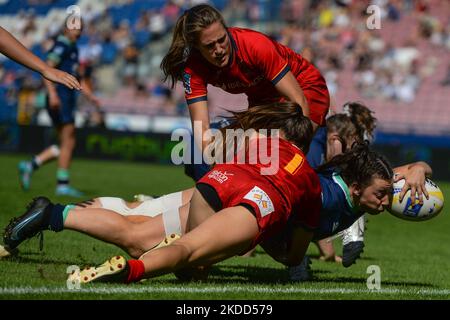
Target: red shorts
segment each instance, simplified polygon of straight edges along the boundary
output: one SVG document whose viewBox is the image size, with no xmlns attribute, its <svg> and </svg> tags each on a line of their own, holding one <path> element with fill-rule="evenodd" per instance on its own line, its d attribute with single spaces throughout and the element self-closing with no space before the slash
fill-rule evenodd
<svg viewBox="0 0 450 320">
<path fill-rule="evenodd" d="M 310 64 L 307 69 L 297 76 L 297 80 L 308 102 L 310 111 L 310 119 L 320 126 L 324 126 L 326 117 L 330 106 L 330 97 L 325 80 L 318 70 L 311 64 Z"/>
<path fill-rule="evenodd" d="M 263 176 L 257 174 L 245 165 L 220 164 L 216 166 L 201 179 L 197 182 L 206 184 L 214 188 L 218 195 L 222 203 L 222 208 L 232 207 L 244 204 L 250 206 L 256 215 L 259 231 L 252 243 L 251 248 L 263 241 L 282 229 L 286 225 L 290 212 L 289 206 L 278 190 Z"/>
</svg>

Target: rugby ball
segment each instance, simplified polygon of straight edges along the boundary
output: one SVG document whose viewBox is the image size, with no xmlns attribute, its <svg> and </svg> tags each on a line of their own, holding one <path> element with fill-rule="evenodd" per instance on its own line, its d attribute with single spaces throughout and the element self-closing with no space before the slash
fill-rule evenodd
<svg viewBox="0 0 450 320">
<path fill-rule="evenodd" d="M 434 182 L 426 178 L 425 187 L 429 195 L 429 200 L 423 195 L 423 204 L 420 204 L 416 192 L 416 200 L 413 204 L 410 197 L 411 193 L 409 189 L 403 198 L 402 202 L 399 201 L 399 196 L 406 180 L 403 179 L 393 184 L 393 192 L 388 210 L 391 214 L 401 219 L 412 221 L 424 221 L 432 218 L 438 215 L 442 211 L 444 204 L 444 197 L 442 192 L 438 186 Z"/>
</svg>

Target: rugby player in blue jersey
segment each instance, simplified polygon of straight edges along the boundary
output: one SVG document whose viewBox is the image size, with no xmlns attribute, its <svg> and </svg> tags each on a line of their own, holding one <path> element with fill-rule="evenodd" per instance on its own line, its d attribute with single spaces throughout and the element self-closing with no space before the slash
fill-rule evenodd
<svg viewBox="0 0 450 320">
<path fill-rule="evenodd" d="M 310 150 L 307 156 L 308 161 L 313 168 L 317 168 L 334 157 L 348 149 L 353 143 L 366 141 L 370 143 L 373 139 L 374 132 L 376 125 L 376 118 L 374 118 L 371 111 L 363 104 L 356 102 L 349 102 L 344 105 L 343 109 L 343 113 L 334 115 L 327 118 L 327 123 L 326 127 L 322 127 L 317 130 L 310 147 Z M 342 258 L 336 255 L 333 245 L 330 239 L 323 239 L 316 242 L 319 248 L 321 260 L 341 262 L 346 268 L 353 264 L 363 251 L 364 243 L 365 216 L 361 216 L 352 226 L 342 232 L 343 244 L 343 254 Z"/>
<path fill-rule="evenodd" d="M 45 84 L 48 92 L 47 101 L 47 110 L 52 122 L 58 133 L 60 145 L 52 145 L 44 150 L 29 161 L 21 161 L 19 164 L 19 176 L 22 188 L 27 191 L 30 186 L 31 177 L 32 173 L 45 163 L 58 157 L 57 181 L 56 194 L 77 197 L 82 196 L 82 193 L 70 185 L 69 170 L 72 158 L 72 154 L 76 144 L 75 131 L 75 111 L 76 107 L 77 93 L 59 84 L 54 85 L 51 81 L 45 80 Z M 47 55 L 47 65 L 57 68 L 80 78 L 78 48 L 76 43 L 81 35 L 82 29 L 81 18 L 78 25 L 70 23 L 68 18 L 64 24 L 62 34 L 59 35 Z M 100 106 L 99 100 L 92 93 L 89 86 L 83 84 L 86 79 L 82 78 L 81 81 L 83 89 L 83 93 L 90 102 L 99 109 Z"/>
<path fill-rule="evenodd" d="M 383 212 L 389 204 L 389 196 L 392 192 L 391 187 L 392 181 L 397 181 L 405 178 L 407 187 L 402 191 L 402 198 L 408 188 L 418 191 L 420 197 L 427 194 L 425 188 L 425 178 L 432 176 L 432 169 L 424 162 L 418 162 L 395 168 L 393 172 L 384 158 L 379 156 L 374 152 L 370 150 L 367 143 L 360 143 L 344 153 L 336 156 L 316 170 L 319 176 L 322 193 L 322 207 L 320 215 L 320 227 L 315 231 L 313 240 L 318 241 L 337 234 L 345 230 L 366 213 L 373 215 Z M 288 226 L 285 230 L 261 245 L 275 260 L 282 262 L 285 256 L 285 251 L 290 241 L 290 230 Z M 311 279 L 308 269 L 308 257 L 300 265 L 288 268 L 291 280 L 303 281 Z"/>
</svg>

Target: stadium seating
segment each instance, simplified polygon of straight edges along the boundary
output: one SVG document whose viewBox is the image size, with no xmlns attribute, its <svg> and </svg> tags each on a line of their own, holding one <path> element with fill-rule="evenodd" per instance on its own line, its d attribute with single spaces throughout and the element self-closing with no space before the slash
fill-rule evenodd
<svg viewBox="0 0 450 320">
<path fill-rule="evenodd" d="M 135 82 L 144 84 L 148 91 L 149 98 L 135 97 L 136 90 L 123 84 L 121 76 L 124 63 L 121 44 L 111 40 L 106 42 L 100 36 L 101 53 L 95 65 L 100 68 L 110 68 L 118 75 L 115 86 L 107 91 L 114 95 L 101 94 L 106 112 L 120 112 L 152 116 L 173 114 L 183 99 L 183 89 L 178 84 L 171 100 L 161 95 L 151 95 L 151 83 L 160 79 L 159 63 L 170 43 L 170 31 L 173 21 L 168 21 L 164 36 L 159 39 L 154 39 L 152 33 L 146 29 L 136 30 L 136 25 L 143 11 L 163 9 L 166 4 L 166 0 L 103 1 L 95 2 L 88 0 L 71 1 L 67 0 L 44 1 L 11 0 L 0 3 L 0 24 L 7 29 L 13 30 L 21 11 L 32 9 L 35 15 L 36 30 L 33 38 L 35 42 L 29 47 L 39 57 L 44 58 L 45 54 L 42 45 L 48 27 L 64 18 L 66 7 L 75 4 L 85 10 L 89 9 L 94 21 L 94 30 L 99 17 L 106 12 L 112 23 L 115 30 L 123 20 L 128 21 L 130 37 L 139 52 Z M 446 76 L 450 60 L 449 48 L 432 44 L 426 39 L 415 39 L 414 46 L 419 52 L 420 66 L 430 63 L 432 72 L 426 76 L 421 77 L 420 84 L 412 102 L 404 102 L 386 98 L 365 96 L 363 92 L 357 88 L 353 64 L 347 61 L 337 73 L 336 92 L 333 98 L 335 110 L 339 111 L 343 103 L 352 100 L 363 101 L 375 111 L 381 130 L 392 132 L 440 134 L 449 132 L 450 115 L 447 111 L 450 98 L 450 86 L 444 86 L 440 84 Z M 416 29 L 419 21 L 417 15 L 410 11 L 390 12 L 391 19 L 382 20 L 382 28 L 378 32 L 385 43 L 395 48 L 401 48 Z M 224 114 L 228 110 L 236 110 L 245 108 L 248 99 L 243 95 L 231 95 L 210 86 L 208 99 L 212 118 Z M 257 4 L 262 8 L 260 20 L 256 25 L 265 29 L 268 17 L 277 19 L 284 1 L 256 0 L 247 3 L 251 5 Z M 442 11 L 439 0 L 429 0 L 430 14 L 444 24 L 448 22 L 448 8 Z M 24 68 L 9 60 L 0 60 L 3 71 L 17 73 L 24 72 Z M 210 1 L 227 16 L 232 16 L 227 7 L 230 1 L 222 0 Z M 83 35 L 79 42 L 80 46 L 88 46 L 92 37 L 100 37 L 91 32 Z M 104 87 L 111 84 L 111 79 L 95 79 Z M 0 104 L 4 103 L 0 95 Z"/>
</svg>

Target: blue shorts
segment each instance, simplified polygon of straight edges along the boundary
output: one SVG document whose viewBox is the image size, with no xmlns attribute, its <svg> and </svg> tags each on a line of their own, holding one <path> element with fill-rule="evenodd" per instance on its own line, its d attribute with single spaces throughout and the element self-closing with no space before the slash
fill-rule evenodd
<svg viewBox="0 0 450 320">
<path fill-rule="evenodd" d="M 51 109 L 49 105 L 49 99 L 47 95 L 47 102 L 46 108 L 48 113 L 52 120 L 53 126 L 60 126 L 65 124 L 74 123 L 75 121 L 76 98 L 77 94 L 73 91 L 63 90 L 57 90 L 57 94 L 61 101 L 61 106 L 57 109 Z"/>
</svg>

